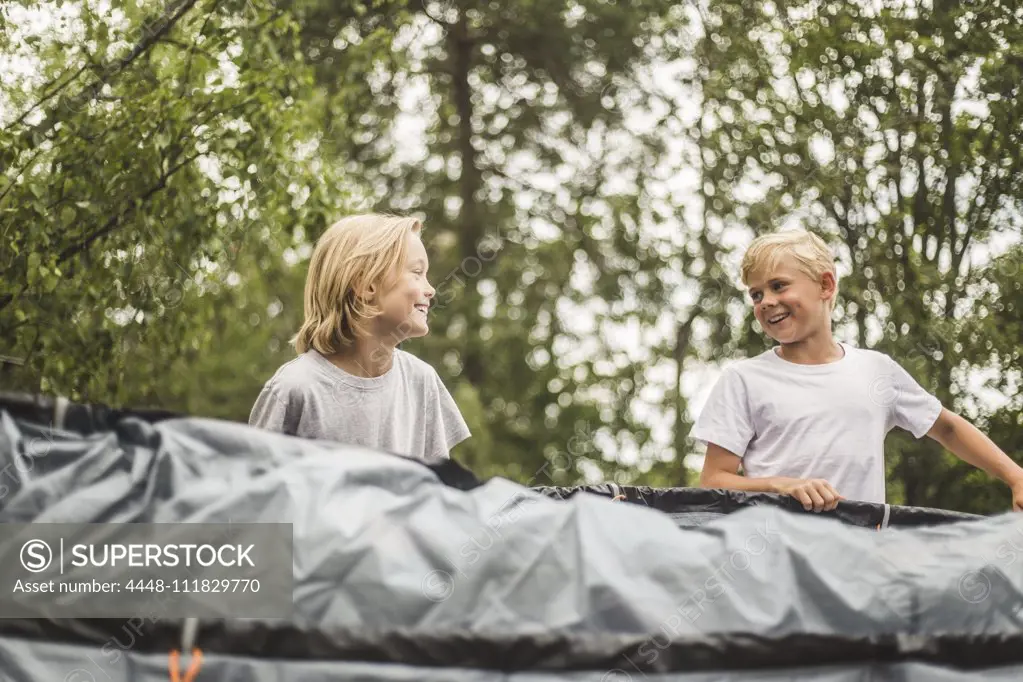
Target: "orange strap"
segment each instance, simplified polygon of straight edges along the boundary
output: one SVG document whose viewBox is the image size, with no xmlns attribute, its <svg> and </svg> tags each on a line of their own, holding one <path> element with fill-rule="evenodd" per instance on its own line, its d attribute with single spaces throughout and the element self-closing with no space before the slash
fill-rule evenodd
<svg viewBox="0 0 1023 682">
<path fill-rule="evenodd" d="M 192 651 L 192 659 L 183 677 L 180 672 L 180 652 L 176 650 L 171 651 L 169 660 L 170 682 L 194 682 L 201 666 L 202 656 L 201 649 L 195 648 Z"/>
</svg>

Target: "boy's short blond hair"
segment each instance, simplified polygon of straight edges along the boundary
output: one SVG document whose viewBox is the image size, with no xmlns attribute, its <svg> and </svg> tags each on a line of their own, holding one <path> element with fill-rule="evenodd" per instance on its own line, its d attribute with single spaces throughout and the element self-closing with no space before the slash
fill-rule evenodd
<svg viewBox="0 0 1023 682">
<path fill-rule="evenodd" d="M 784 258 L 792 258 L 797 268 L 817 282 L 827 272 L 833 273 L 836 283 L 835 295 L 829 301 L 829 308 L 833 310 L 838 291 L 838 277 L 833 250 L 820 237 L 806 230 L 781 230 L 765 234 L 756 238 L 744 254 L 741 265 L 741 277 L 743 284 L 747 285 L 754 274 L 773 271 Z"/>
<path fill-rule="evenodd" d="M 330 227 L 318 240 L 310 261 L 304 293 L 304 323 L 292 341 L 299 355 L 312 348 L 324 354 L 330 354 L 354 342 L 357 337 L 365 336 L 366 323 L 381 312 L 363 297 L 366 288 L 374 284 L 378 290 L 385 287 L 407 260 L 407 234 L 421 232 L 422 224 L 414 218 L 380 214 L 363 214 L 343 218 Z"/>
</svg>

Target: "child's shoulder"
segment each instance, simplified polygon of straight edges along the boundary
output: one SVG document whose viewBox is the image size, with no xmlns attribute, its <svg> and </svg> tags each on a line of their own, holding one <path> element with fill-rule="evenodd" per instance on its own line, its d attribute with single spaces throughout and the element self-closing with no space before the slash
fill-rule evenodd
<svg viewBox="0 0 1023 682">
<path fill-rule="evenodd" d="M 415 355 L 399 348 L 395 348 L 394 353 L 394 362 L 402 367 L 404 373 L 413 380 L 426 382 L 433 381 L 439 376 L 435 368 L 429 363 Z"/>
<path fill-rule="evenodd" d="M 310 385 L 310 380 L 316 373 L 314 358 L 310 358 L 310 352 L 316 351 L 308 351 L 281 365 L 267 381 L 264 388 L 275 392 L 289 394 L 300 390 L 304 387 Z"/>
<path fill-rule="evenodd" d="M 867 364 L 876 367 L 888 368 L 897 363 L 890 355 L 876 349 L 862 348 L 843 342 L 843 347 L 853 360 L 857 360 L 862 364 Z"/>
</svg>

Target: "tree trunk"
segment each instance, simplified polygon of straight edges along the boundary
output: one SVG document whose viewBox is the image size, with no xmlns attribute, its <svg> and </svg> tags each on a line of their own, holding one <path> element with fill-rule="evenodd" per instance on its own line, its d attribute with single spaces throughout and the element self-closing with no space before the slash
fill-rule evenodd
<svg viewBox="0 0 1023 682">
<path fill-rule="evenodd" d="M 459 226 L 459 250 L 462 259 L 458 267 L 458 277 L 464 281 L 464 287 L 460 293 L 461 303 L 459 307 L 465 310 L 479 310 L 480 296 L 472 279 L 479 271 L 479 247 L 482 234 L 478 201 L 478 194 L 482 181 L 473 144 L 471 86 L 469 80 L 473 64 L 474 43 L 468 29 L 464 10 L 448 34 L 448 41 L 453 57 L 453 83 L 455 104 L 458 115 L 458 143 L 462 165 L 459 186 L 461 204 Z M 484 378 L 484 368 L 478 330 L 469 328 L 465 332 L 464 349 L 462 361 L 463 375 L 475 386 L 481 386 Z M 473 320 L 478 319 L 478 314 L 468 314 L 467 318 Z"/>
</svg>

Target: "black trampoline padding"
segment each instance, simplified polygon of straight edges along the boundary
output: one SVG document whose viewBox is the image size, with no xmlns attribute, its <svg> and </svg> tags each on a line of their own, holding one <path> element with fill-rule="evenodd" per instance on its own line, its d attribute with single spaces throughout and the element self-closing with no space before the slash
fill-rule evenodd
<svg viewBox="0 0 1023 682">
<path fill-rule="evenodd" d="M 840 501 L 835 510 L 826 512 L 808 512 L 793 497 L 767 493 L 751 493 L 742 491 L 695 488 L 657 488 L 608 484 L 570 487 L 533 487 L 537 493 L 559 499 L 568 499 L 580 493 L 588 493 L 610 498 L 622 494 L 628 502 L 647 506 L 666 513 L 681 523 L 688 525 L 699 525 L 701 519 L 708 521 L 743 509 L 758 506 L 770 506 L 794 513 L 812 514 L 838 520 L 845 524 L 869 528 L 932 526 L 980 519 L 985 517 L 956 511 L 919 507 L 881 504 L 847 500 Z M 686 518 L 693 513 L 700 516 Z"/>
</svg>

